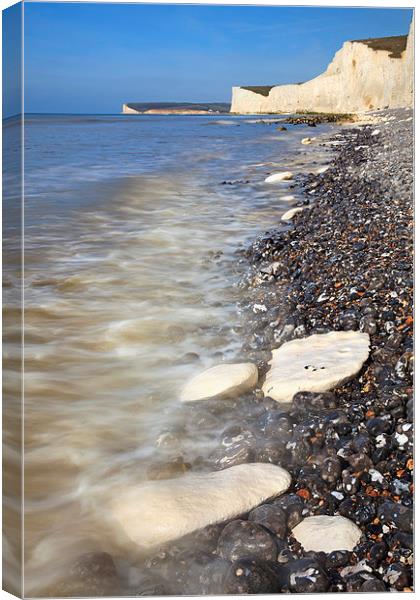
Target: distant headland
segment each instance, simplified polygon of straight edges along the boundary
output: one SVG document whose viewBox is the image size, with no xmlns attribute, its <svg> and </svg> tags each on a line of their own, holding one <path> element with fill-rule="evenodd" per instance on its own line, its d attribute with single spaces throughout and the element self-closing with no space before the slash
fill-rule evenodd
<svg viewBox="0 0 420 600">
<path fill-rule="evenodd" d="M 230 109 L 230 103 L 197 103 L 175 102 L 156 102 L 154 103 L 127 103 L 123 104 L 122 111 L 123 114 L 147 114 L 170 115 L 202 115 L 214 113 L 218 114 L 223 113 L 229 113 Z"/>
</svg>

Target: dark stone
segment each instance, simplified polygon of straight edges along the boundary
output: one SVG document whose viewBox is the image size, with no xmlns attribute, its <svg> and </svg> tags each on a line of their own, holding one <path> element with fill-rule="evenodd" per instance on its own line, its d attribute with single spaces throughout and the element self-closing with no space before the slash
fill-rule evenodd
<svg viewBox="0 0 420 600">
<path fill-rule="evenodd" d="M 303 412 L 311 411 L 313 412 L 317 412 L 326 410 L 336 408 L 337 404 L 335 395 L 331 392 L 318 393 L 306 392 L 299 392 L 294 395 L 292 402 L 294 409 Z"/>
<path fill-rule="evenodd" d="M 265 462 L 274 464 L 279 465 L 287 464 L 286 458 L 288 454 L 284 447 L 284 445 L 274 441 L 268 441 L 262 440 L 258 445 L 254 452 L 255 462 Z"/>
<path fill-rule="evenodd" d="M 171 592 L 169 588 L 167 583 L 159 580 L 159 579 L 149 575 L 144 577 L 139 585 L 137 585 L 130 595 L 138 597 L 149 596 L 155 596 L 170 595 Z"/>
<path fill-rule="evenodd" d="M 323 461 L 321 469 L 321 475 L 322 479 L 328 483 L 332 484 L 336 482 L 339 478 L 342 472 L 341 462 L 338 457 L 328 457 Z"/>
<path fill-rule="evenodd" d="M 388 552 L 388 545 L 384 542 L 377 542 L 371 547 L 369 552 L 370 556 L 369 562 L 376 568 L 379 567 L 386 557 Z"/>
<path fill-rule="evenodd" d="M 376 437 L 376 436 L 380 434 L 385 433 L 389 434 L 392 430 L 392 422 L 390 419 L 378 417 L 369 419 L 366 423 L 366 427 L 370 434 Z"/>
<path fill-rule="evenodd" d="M 319 564 L 319 563 L 311 558 L 307 559 L 303 558 L 289 563 L 289 587 L 292 592 L 301 593 L 316 593 L 328 591 L 330 583 L 328 576 Z"/>
<path fill-rule="evenodd" d="M 286 511 L 287 517 L 287 527 L 290 531 L 295 527 L 302 521 L 304 517 L 303 513 L 306 507 L 302 504 L 293 504 L 288 506 Z"/>
<path fill-rule="evenodd" d="M 113 559 L 108 553 L 102 552 L 94 552 L 81 555 L 73 564 L 71 568 L 71 574 L 78 577 L 87 578 L 95 577 L 108 578 L 116 577 L 117 573 Z"/>
<path fill-rule="evenodd" d="M 360 588 L 361 593 L 362 592 L 382 592 L 386 591 L 386 587 L 383 581 L 379 580 L 375 578 L 369 578 L 363 582 Z"/>
<path fill-rule="evenodd" d="M 279 593 L 287 590 L 287 569 L 275 563 L 254 559 L 242 559 L 234 562 L 231 566 L 223 582 L 223 594 L 264 594 Z"/>
<path fill-rule="evenodd" d="M 117 574 L 114 562 L 111 556 L 104 552 L 93 552 L 81 555 L 72 565 L 68 574 L 59 581 L 45 591 L 45 597 L 70 597 L 103 596 L 116 596 L 125 589 Z"/>
<path fill-rule="evenodd" d="M 393 546 L 394 545 L 413 550 L 413 533 L 396 532 L 392 537 L 391 545 Z"/>
<path fill-rule="evenodd" d="M 264 504 L 252 510 L 247 519 L 265 527 L 281 539 L 285 538 L 287 530 L 287 521 L 286 512 L 280 507 L 273 504 Z"/>
<path fill-rule="evenodd" d="M 253 558 L 276 561 L 277 556 L 277 545 L 273 536 L 262 526 L 249 521 L 243 521 L 238 519 L 231 522 L 224 528 L 219 538 L 217 549 L 218 555 L 233 562 L 242 558 Z"/>
<path fill-rule="evenodd" d="M 335 569 L 349 565 L 350 561 L 351 553 L 347 551 L 341 550 L 343 551 L 334 551 L 326 555 L 325 566 L 327 570 L 331 569 Z"/>
<path fill-rule="evenodd" d="M 393 588 L 401 592 L 405 587 L 410 587 L 412 578 L 409 569 L 405 566 L 400 563 L 394 563 L 388 567 L 383 577 L 384 581 L 390 585 L 392 589 Z"/>
<path fill-rule="evenodd" d="M 391 501 L 385 501 L 378 509 L 378 516 L 381 522 L 385 524 L 389 524 L 393 525 L 405 533 L 411 533 L 413 528 L 413 509 Z"/>
</svg>

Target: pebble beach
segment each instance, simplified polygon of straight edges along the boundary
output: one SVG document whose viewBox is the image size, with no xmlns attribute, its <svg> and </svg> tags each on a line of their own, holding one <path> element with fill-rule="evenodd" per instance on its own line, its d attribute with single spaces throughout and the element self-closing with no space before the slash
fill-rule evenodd
<svg viewBox="0 0 420 600">
<path fill-rule="evenodd" d="M 83 595 L 173 595 L 413 591 L 413 356 L 412 352 L 413 158 L 412 110 L 374 112 L 367 123 L 334 127 L 332 134 L 308 139 L 329 149 L 331 161 L 316 172 L 267 172 L 265 180 L 297 200 L 291 202 L 287 220 L 278 215 L 278 224 L 236 254 L 244 269 L 238 287 L 243 291 L 239 309 L 244 326 L 243 344 L 235 364 L 223 363 L 199 374 L 186 384 L 179 405 L 179 422 L 199 437 L 209 430 L 222 431 L 216 447 L 190 461 L 177 453 L 183 428 L 163 430 L 156 443 L 163 460 L 150 467 L 147 482 L 120 495 L 112 508 L 113 525 L 134 545 L 132 555 L 95 551 L 79 556 L 62 582 L 53 588 L 55 596 Z"/>
</svg>

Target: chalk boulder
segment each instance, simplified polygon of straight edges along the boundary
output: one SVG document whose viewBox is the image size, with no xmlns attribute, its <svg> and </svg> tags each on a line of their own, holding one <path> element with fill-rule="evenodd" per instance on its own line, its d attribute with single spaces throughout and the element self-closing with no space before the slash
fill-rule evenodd
<svg viewBox="0 0 420 600">
<path fill-rule="evenodd" d="M 221 364 L 208 369 L 191 379 L 184 388 L 181 394 L 181 401 L 186 402 L 208 399 L 215 397 L 234 397 L 255 387 L 258 380 L 258 369 L 253 363 L 239 363 L 237 364 Z"/>
<path fill-rule="evenodd" d="M 342 384 L 356 375 L 369 355 L 370 343 L 368 334 L 354 331 L 341 331 L 313 335 L 306 338 L 293 340 L 284 344 L 278 349 L 273 351 L 266 379 L 262 387 L 264 394 L 279 402 L 290 403 L 296 393 L 301 391 L 314 392 L 325 392 Z"/>
<path fill-rule="evenodd" d="M 321 167 L 316 171 L 318 175 L 319 174 L 322 174 L 329 170 L 329 166 L 325 166 Z"/>
<path fill-rule="evenodd" d="M 252 509 L 267 499 L 284 493 L 290 485 L 291 478 L 288 472 L 282 468 L 268 463 L 252 463 L 234 466 L 221 471 L 205 474 L 199 473 L 187 474 L 176 479 L 155 481 L 150 481 L 121 491 L 110 505 L 110 522 L 126 535 L 130 540 L 143 549 L 148 549 L 179 538 L 198 529 L 236 517 Z"/>
<path fill-rule="evenodd" d="M 287 221 L 292 220 L 295 215 L 303 211 L 304 209 L 304 207 L 294 207 L 282 215 L 281 220 L 283 221 Z"/>
<path fill-rule="evenodd" d="M 315 139 L 317 138 L 312 138 L 306 137 L 301 140 L 301 144 L 306 145 L 312 144 Z"/>
<path fill-rule="evenodd" d="M 290 180 L 293 179 L 293 172 L 289 172 L 285 171 L 287 172 L 282 172 L 273 174 L 267 177 L 265 180 L 266 183 L 276 183 L 282 181 Z"/>
<path fill-rule="evenodd" d="M 307 517 L 296 526 L 292 531 L 293 535 L 306 551 L 323 552 L 328 553 L 341 550 L 352 551 L 357 544 L 362 534 L 358 526 L 350 520 L 341 516 L 336 516 L 318 515 L 320 516 Z"/>
</svg>

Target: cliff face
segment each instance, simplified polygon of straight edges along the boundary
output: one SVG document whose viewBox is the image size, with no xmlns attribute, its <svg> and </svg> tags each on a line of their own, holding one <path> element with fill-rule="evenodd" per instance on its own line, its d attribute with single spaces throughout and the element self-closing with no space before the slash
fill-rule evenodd
<svg viewBox="0 0 420 600">
<path fill-rule="evenodd" d="M 345 42 L 343 46 L 336 54 L 325 72 L 310 81 L 300 84 L 274 86 L 266 93 L 262 94 L 239 87 L 233 87 L 231 112 L 244 114 L 309 111 L 344 113 L 391 107 L 411 106 L 413 102 L 413 78 L 414 74 L 413 57 L 413 27 L 411 24 L 409 36 Z"/>
</svg>

